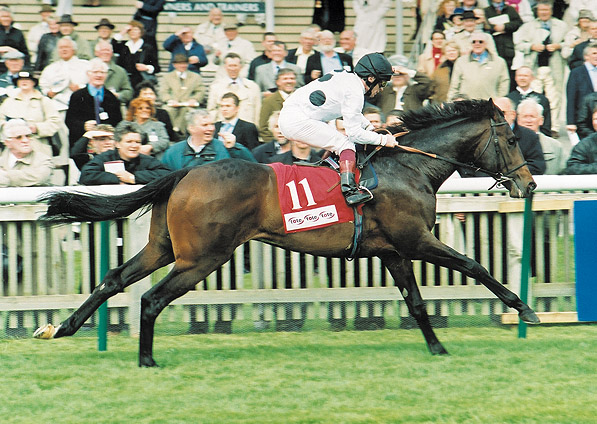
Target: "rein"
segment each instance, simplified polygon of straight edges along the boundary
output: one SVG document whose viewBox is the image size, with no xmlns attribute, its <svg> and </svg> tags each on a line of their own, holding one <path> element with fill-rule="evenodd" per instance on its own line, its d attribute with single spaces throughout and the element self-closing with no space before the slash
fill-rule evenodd
<svg viewBox="0 0 597 424">
<path fill-rule="evenodd" d="M 486 144 L 480 154 L 470 163 L 464 163 L 456 160 L 432 153 L 426 152 L 413 147 L 400 145 L 400 143 L 397 147 L 407 152 L 412 153 L 421 154 L 429 157 L 447 162 L 459 167 L 467 168 L 476 172 L 483 172 L 494 178 L 495 182 L 488 190 L 498 187 L 502 187 L 505 182 L 513 180 L 510 175 L 528 163 L 524 161 L 513 169 L 508 170 L 504 173 L 500 172 L 493 172 L 485 169 L 474 164 L 487 150 L 492 141 L 497 155 L 507 168 L 506 160 L 502 151 L 499 145 L 499 139 L 497 135 L 496 127 L 504 125 L 509 125 L 507 121 L 497 123 L 490 117 L 490 127 L 491 132 Z M 377 146 L 365 159 L 363 166 L 369 161 L 372 156 L 380 150 L 382 146 Z"/>
</svg>

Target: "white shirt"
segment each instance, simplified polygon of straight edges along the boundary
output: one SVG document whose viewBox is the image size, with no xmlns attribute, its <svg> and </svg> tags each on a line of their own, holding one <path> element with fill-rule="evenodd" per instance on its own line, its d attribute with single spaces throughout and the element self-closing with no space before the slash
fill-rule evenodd
<svg viewBox="0 0 597 424">
<path fill-rule="evenodd" d="M 371 124 L 361 113 L 364 103 L 365 88 L 361 80 L 356 74 L 343 71 L 335 71 L 327 74 L 331 77 L 315 80 L 293 92 L 283 104 L 283 108 L 297 108 L 310 119 L 326 122 L 342 117 L 348 138 L 354 143 L 367 144 L 379 144 L 380 134 L 364 130 Z"/>
</svg>

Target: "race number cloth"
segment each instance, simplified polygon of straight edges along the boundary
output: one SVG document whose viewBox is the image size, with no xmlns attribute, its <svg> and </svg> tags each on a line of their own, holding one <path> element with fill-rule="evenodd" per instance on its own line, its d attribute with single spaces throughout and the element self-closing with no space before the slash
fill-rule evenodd
<svg viewBox="0 0 597 424">
<path fill-rule="evenodd" d="M 286 165 L 279 163 L 268 164 L 276 172 L 279 202 L 286 233 L 290 233 L 324 227 L 339 223 L 351 222 L 354 218 L 354 212 L 346 203 L 340 189 L 338 173 L 330 168 L 290 165 Z"/>
</svg>

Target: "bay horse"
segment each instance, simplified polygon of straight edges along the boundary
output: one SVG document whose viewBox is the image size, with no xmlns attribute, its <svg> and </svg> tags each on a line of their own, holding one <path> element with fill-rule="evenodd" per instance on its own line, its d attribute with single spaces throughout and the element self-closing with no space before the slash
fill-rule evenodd
<svg viewBox="0 0 597 424">
<path fill-rule="evenodd" d="M 238 246 L 253 239 L 295 251 L 328 257 L 348 257 L 355 229 L 351 222 L 297 233 L 286 234 L 279 208 L 276 177 L 271 167 L 232 158 L 210 164 L 176 171 L 129 194 L 112 196 L 66 192 L 54 192 L 41 199 L 48 202 L 47 213 L 40 218 L 50 224 L 80 221 L 102 221 L 125 217 L 144 207 L 152 209 L 148 244 L 135 256 L 122 265 L 109 271 L 87 300 L 59 326 L 48 324 L 33 333 L 36 338 L 55 338 L 73 335 L 101 304 L 114 295 L 160 268 L 174 262 L 170 272 L 141 297 L 139 366 L 156 366 L 153 356 L 154 321 L 165 307 L 191 289 L 229 259 Z M 432 328 L 414 276 L 412 260 L 421 260 L 458 271 L 480 282 L 508 306 L 517 310 L 521 319 L 528 323 L 540 322 L 533 310 L 493 277 L 478 263 L 440 242 L 431 232 L 436 220 L 436 193 L 441 184 L 463 163 L 483 169 L 509 190 L 510 197 L 529 197 L 536 185 L 525 163 L 514 135 L 499 109 L 489 100 L 472 100 L 431 106 L 403 113 L 401 131 L 410 131 L 398 140 L 406 148 L 416 148 L 429 154 L 408 153 L 401 149 L 382 149 L 370 159 L 380 180 L 374 199 L 363 206 L 363 235 L 358 257 L 379 257 L 392 276 L 409 309 L 421 329 L 431 354 L 447 354 Z"/>
</svg>

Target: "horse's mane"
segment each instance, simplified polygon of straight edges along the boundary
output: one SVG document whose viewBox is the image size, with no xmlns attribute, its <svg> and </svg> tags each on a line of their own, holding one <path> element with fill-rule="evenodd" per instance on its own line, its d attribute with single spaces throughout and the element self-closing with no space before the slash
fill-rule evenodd
<svg viewBox="0 0 597 424">
<path fill-rule="evenodd" d="M 426 106 L 422 108 L 407 111 L 401 114 L 399 118 L 403 121 L 402 127 L 410 131 L 415 131 L 421 129 L 428 129 L 430 126 L 452 121 L 456 119 L 463 118 L 474 120 L 485 118 L 492 116 L 495 106 L 491 100 L 466 100 L 449 103 L 435 104 Z"/>
</svg>

